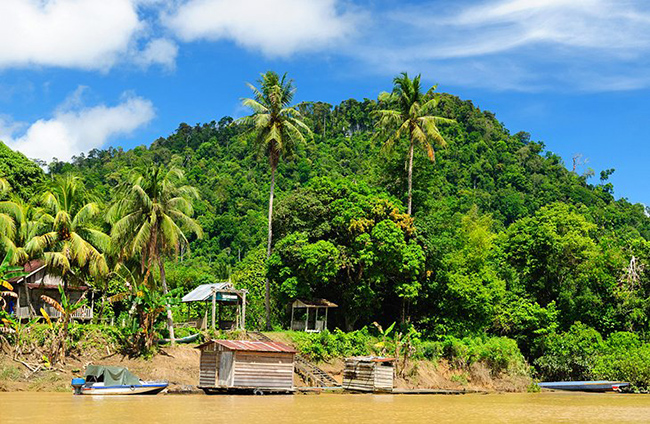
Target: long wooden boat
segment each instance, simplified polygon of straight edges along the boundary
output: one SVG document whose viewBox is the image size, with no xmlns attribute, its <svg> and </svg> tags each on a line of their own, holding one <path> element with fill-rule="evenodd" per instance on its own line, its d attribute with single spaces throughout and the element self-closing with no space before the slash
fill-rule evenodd
<svg viewBox="0 0 650 424">
<path fill-rule="evenodd" d="M 90 365 L 86 368 L 85 378 L 76 378 L 71 381 L 75 395 L 132 395 L 155 394 L 159 393 L 168 387 L 168 383 L 163 381 L 143 381 L 131 373 L 128 369 L 121 367 Z"/>
<path fill-rule="evenodd" d="M 562 381 L 560 382 L 544 382 L 538 383 L 539 387 L 547 389 L 573 391 L 601 392 L 614 391 L 620 391 L 623 387 L 628 387 L 631 383 L 619 381 Z"/>
<path fill-rule="evenodd" d="M 196 333 L 182 338 L 179 338 L 175 339 L 175 342 L 180 344 L 187 343 L 192 343 L 197 341 L 201 335 L 200 333 Z M 165 339 L 160 339 L 156 340 L 157 345 L 158 344 L 166 344 L 171 342 L 171 339 L 167 338 L 163 338 Z"/>
</svg>

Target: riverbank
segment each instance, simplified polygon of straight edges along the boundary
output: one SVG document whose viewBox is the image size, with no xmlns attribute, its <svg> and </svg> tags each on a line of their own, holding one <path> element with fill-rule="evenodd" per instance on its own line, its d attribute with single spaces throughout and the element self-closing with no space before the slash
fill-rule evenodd
<svg viewBox="0 0 650 424">
<path fill-rule="evenodd" d="M 189 387 L 197 385 L 199 374 L 199 352 L 194 345 L 180 345 L 172 347 L 163 347 L 150 359 L 128 357 L 113 351 L 111 346 L 94 343 L 94 348 L 86 348 L 83 355 L 77 350 L 72 352 L 63 364 L 48 368 L 36 352 L 29 356 L 15 359 L 10 355 L 1 355 L 0 360 L 0 391 L 7 392 L 18 391 L 61 392 L 70 391 L 70 381 L 73 377 L 81 375 L 88 364 L 100 364 L 126 367 L 141 378 L 147 380 L 165 380 L 170 382 L 170 392 L 184 392 Z M 475 390 L 493 392 L 525 392 L 530 384 L 530 378 L 525 375 L 512 375 L 505 373 L 495 374 L 485 363 L 477 362 L 468 367 L 454 367 L 446 359 L 428 360 L 409 360 L 405 368 L 395 380 L 395 387 L 401 389 L 438 389 Z M 343 376 L 344 357 L 337 357 L 318 362 L 318 366 L 331 375 L 341 384 Z M 291 338 L 285 333 L 267 333 L 271 338 L 295 345 Z M 294 379 L 296 387 L 304 387 L 305 383 L 296 375 Z"/>
</svg>

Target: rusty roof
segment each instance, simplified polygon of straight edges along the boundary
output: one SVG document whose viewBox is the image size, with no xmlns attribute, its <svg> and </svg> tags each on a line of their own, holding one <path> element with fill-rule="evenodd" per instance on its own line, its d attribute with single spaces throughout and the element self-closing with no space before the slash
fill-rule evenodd
<svg viewBox="0 0 650 424">
<path fill-rule="evenodd" d="M 280 342 L 247 341 L 240 340 L 210 340 L 196 347 L 200 348 L 209 344 L 214 343 L 218 344 L 228 349 L 236 351 L 272 352 L 294 353 L 298 352 L 295 349 L 288 345 Z"/>
<path fill-rule="evenodd" d="M 11 278 L 6 281 L 11 283 L 15 283 L 21 281 L 27 276 L 44 267 L 45 265 L 44 261 L 40 259 L 34 259 L 24 263 L 23 270 L 26 275 Z"/>
</svg>

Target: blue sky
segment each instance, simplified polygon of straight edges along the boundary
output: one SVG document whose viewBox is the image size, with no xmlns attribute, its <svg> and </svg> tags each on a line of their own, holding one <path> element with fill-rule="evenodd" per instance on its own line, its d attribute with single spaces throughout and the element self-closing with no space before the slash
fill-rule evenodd
<svg viewBox="0 0 650 424">
<path fill-rule="evenodd" d="M 650 157 L 650 104 L 650 3 L 626 0 L 475 0 L 398 2 L 379 0 L 64 0 L 3 0 L 0 16 L 0 139 L 31 157 L 68 159 L 74 154 L 111 145 L 129 148 L 172 133 L 181 121 L 191 124 L 244 114 L 238 99 L 249 94 L 245 81 L 255 82 L 260 72 L 270 69 L 289 73 L 298 87 L 296 101 L 317 100 L 335 103 L 348 98 L 376 97 L 379 92 L 390 90 L 392 77 L 399 72 L 422 73 L 425 81 L 493 112 L 513 133 L 524 129 L 569 163 L 578 152 L 585 162 L 578 170 L 614 168 L 615 195 L 650 205 L 650 194 L 646 187 L 650 171 L 645 161 Z"/>
</svg>

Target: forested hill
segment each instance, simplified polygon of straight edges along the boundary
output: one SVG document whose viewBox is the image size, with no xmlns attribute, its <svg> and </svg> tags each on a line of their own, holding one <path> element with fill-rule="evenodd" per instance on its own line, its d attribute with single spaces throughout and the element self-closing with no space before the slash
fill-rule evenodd
<svg viewBox="0 0 650 424">
<path fill-rule="evenodd" d="M 87 185 L 107 204 L 118 176 L 128 168 L 155 162 L 182 167 L 189 183 L 198 188 L 201 198 L 194 211 L 205 232 L 203 239 L 192 241 L 192 251 L 170 267 L 171 285 L 191 285 L 230 277 L 253 292 L 251 314 L 261 316 L 260 290 L 266 271 L 273 279 L 274 321 L 286 320 L 284 304 L 295 296 L 324 297 L 340 305 L 332 320 L 342 328 L 357 328 L 376 320 L 383 323 L 398 320 L 402 315 L 430 334 L 464 334 L 482 332 L 509 335 L 519 340 L 525 352 L 535 335 L 569 327 L 578 320 L 604 333 L 622 330 L 646 332 L 650 310 L 650 288 L 646 265 L 650 259 L 650 222 L 642 205 L 615 199 L 606 169 L 599 178 L 586 170 L 570 172 L 560 158 L 523 131 L 512 135 L 492 114 L 454 96 L 443 94 L 435 114 L 456 120 L 455 124 L 439 126 L 449 146 L 437 149 L 434 164 L 423 150 L 416 150 L 413 174 L 413 219 L 405 214 L 407 142 L 388 151 L 374 138 L 376 100 L 347 100 L 334 107 L 322 102 L 298 105 L 315 137 L 297 149 L 293 159 L 280 161 L 276 185 L 277 205 L 274 221 L 274 255 L 264 266 L 269 184 L 269 160 L 257 154 L 246 128 L 228 117 L 199 126 L 180 125 L 175 134 L 125 152 L 121 149 L 94 150 L 67 163 L 53 161 L 48 168 L 54 174 L 73 172 L 82 175 Z"/>
</svg>

